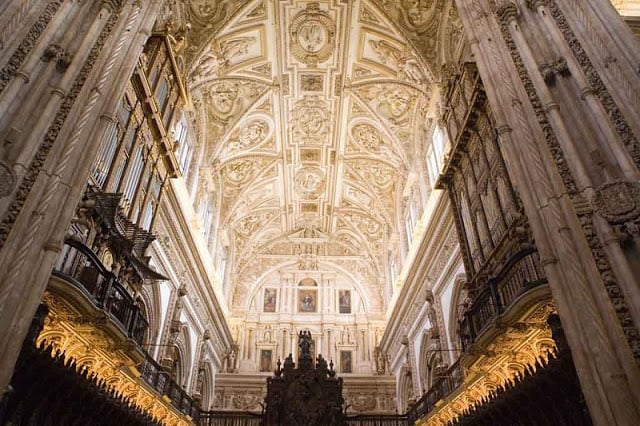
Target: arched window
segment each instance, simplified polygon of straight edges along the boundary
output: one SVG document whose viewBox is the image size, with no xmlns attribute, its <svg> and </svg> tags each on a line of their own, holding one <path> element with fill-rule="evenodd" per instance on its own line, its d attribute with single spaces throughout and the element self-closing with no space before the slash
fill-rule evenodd
<svg viewBox="0 0 640 426">
<path fill-rule="evenodd" d="M 175 140 L 175 149 L 176 157 L 183 175 L 186 178 L 190 165 L 193 152 L 193 143 L 189 129 L 187 115 L 183 113 L 180 119 L 176 124 L 174 128 Z"/>
<path fill-rule="evenodd" d="M 445 133 L 441 127 L 436 126 L 434 130 L 430 144 L 426 151 L 426 159 L 429 177 L 429 179 L 432 185 L 435 183 L 442 169 L 443 165 L 444 154 L 446 143 L 446 137 Z"/>
</svg>

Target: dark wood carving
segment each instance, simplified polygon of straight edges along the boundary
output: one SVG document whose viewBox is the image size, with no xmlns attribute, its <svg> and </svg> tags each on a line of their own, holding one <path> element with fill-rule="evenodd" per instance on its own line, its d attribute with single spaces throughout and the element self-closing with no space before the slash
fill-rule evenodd
<svg viewBox="0 0 640 426">
<path fill-rule="evenodd" d="M 291 353 L 284 361 L 284 365 L 278 360 L 277 367 L 274 377 L 267 378 L 267 386 L 265 424 L 271 426 L 281 425 L 294 426 L 337 426 L 346 425 L 346 417 L 343 411 L 344 400 L 342 396 L 343 379 L 337 377 L 333 367 L 333 362 L 328 363 L 320 354 L 317 358 L 315 365 L 311 355 L 311 346 L 312 342 L 310 332 L 301 331 L 299 335 L 299 348 L 298 367 L 294 364 Z"/>
<path fill-rule="evenodd" d="M 36 339 L 43 327 L 48 308 L 44 305 L 40 305 L 25 341 L 13 375 L 10 388 L 0 403 L 0 425 L 43 425 L 47 424 L 64 425 L 111 425 L 153 426 L 161 424 L 146 413 L 132 406 L 130 401 L 110 389 L 102 382 L 85 370 L 80 370 L 73 360 L 65 360 L 64 354 L 54 353 L 52 347 L 36 347 Z"/>
<path fill-rule="evenodd" d="M 446 88 L 446 109 L 443 119 L 452 144 L 452 148 L 437 187 L 447 190 L 453 210 L 467 276 L 466 285 L 471 303 L 467 304 L 461 326 L 462 347 L 465 352 L 487 328 L 493 320 L 503 314 L 517 298 L 532 288 L 547 282 L 522 204 L 505 165 L 499 141 L 499 132 L 481 80 L 474 63 L 462 64 L 458 73 L 452 76 Z"/>
</svg>

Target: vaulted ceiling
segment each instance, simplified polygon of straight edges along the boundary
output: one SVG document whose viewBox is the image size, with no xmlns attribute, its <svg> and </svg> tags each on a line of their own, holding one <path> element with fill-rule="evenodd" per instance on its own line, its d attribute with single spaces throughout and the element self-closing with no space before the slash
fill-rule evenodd
<svg viewBox="0 0 640 426">
<path fill-rule="evenodd" d="M 461 30 L 449 0 L 342 0 L 320 1 L 279 0 L 229 1 L 191 0 L 172 13 L 189 22 L 184 57 L 199 137 L 207 142 L 200 182 L 201 190 L 214 195 L 217 208 L 216 245 L 225 247 L 231 284 L 230 305 L 239 307 L 263 273 L 283 265 L 309 271 L 338 270 L 347 273 L 364 288 L 372 310 L 383 311 L 389 282 L 387 263 L 398 256 L 406 202 L 417 196 L 420 180 L 425 178 L 424 152 L 438 109 L 438 84 L 440 71 L 460 44 Z"/>
</svg>

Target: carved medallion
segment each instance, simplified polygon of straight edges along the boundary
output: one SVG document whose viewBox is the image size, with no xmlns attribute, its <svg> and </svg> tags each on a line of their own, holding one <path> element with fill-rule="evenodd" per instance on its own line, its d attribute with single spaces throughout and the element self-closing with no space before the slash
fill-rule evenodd
<svg viewBox="0 0 640 426">
<path fill-rule="evenodd" d="M 318 98 L 314 96 L 305 99 L 297 103 L 294 113 L 294 130 L 297 136 L 302 137 L 304 142 L 321 142 L 323 138 L 327 135 L 328 129 L 328 112 L 324 103 Z"/>
<path fill-rule="evenodd" d="M 433 23 L 438 11 L 442 8 L 442 2 L 439 0 L 418 0 L 403 0 L 400 2 L 402 15 L 404 19 L 404 23 L 406 27 L 414 31 L 421 32 L 426 31 L 431 25 Z"/>
<path fill-rule="evenodd" d="M 249 148 L 261 144 L 266 138 L 269 132 L 269 125 L 264 119 L 255 119 L 250 122 L 241 129 L 238 140 L 238 148 Z"/>
<path fill-rule="evenodd" d="M 225 82 L 217 84 L 211 88 L 210 93 L 211 106 L 215 109 L 219 116 L 224 117 L 231 115 L 233 112 L 235 103 L 238 96 L 238 90 L 233 84 Z"/>
<path fill-rule="evenodd" d="M 301 198 L 309 200 L 317 198 L 325 189 L 325 176 L 321 169 L 316 167 L 304 167 L 296 173 L 295 180 L 295 188 L 297 193 Z"/>
<path fill-rule="evenodd" d="M 237 186 L 241 185 L 245 183 L 253 176 L 255 172 L 257 167 L 256 163 L 250 160 L 239 160 L 231 163 L 224 168 L 224 175 L 225 179 L 228 183 L 232 185 Z"/>
<path fill-rule="evenodd" d="M 596 190 L 593 202 L 594 208 L 597 213 L 612 223 L 622 223 L 630 221 L 640 216 L 640 184 L 636 182 L 622 181 L 603 184 Z"/>
<path fill-rule="evenodd" d="M 190 0 L 190 8 L 194 18 L 200 23 L 206 25 L 207 22 L 213 21 L 218 11 L 219 5 L 219 1 L 215 0 Z"/>
<path fill-rule="evenodd" d="M 360 145 L 369 151 L 378 152 L 380 148 L 383 143 L 379 133 L 374 127 L 368 124 L 358 124 L 352 128 L 352 135 L 355 141 Z"/>
<path fill-rule="evenodd" d="M 326 61 L 332 55 L 335 45 L 335 37 L 336 27 L 328 13 L 319 9 L 318 2 L 313 2 L 308 4 L 307 8 L 296 15 L 289 30 L 290 35 L 291 51 L 295 58 L 306 64 L 313 65 Z"/>
</svg>

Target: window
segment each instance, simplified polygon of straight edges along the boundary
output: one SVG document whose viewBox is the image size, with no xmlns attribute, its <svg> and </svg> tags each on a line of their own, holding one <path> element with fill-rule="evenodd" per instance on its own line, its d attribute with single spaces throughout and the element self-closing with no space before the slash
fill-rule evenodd
<svg viewBox="0 0 640 426">
<path fill-rule="evenodd" d="M 165 78 L 162 78 L 160 81 L 158 86 L 156 98 L 158 102 L 159 111 L 162 116 L 167 104 L 168 99 L 169 95 L 169 84 Z"/>
<path fill-rule="evenodd" d="M 414 228 L 416 220 L 416 216 L 414 206 L 414 204 L 411 199 L 408 204 L 407 213 L 405 219 L 405 223 L 407 235 L 407 241 L 408 245 L 411 245 L 413 237 Z"/>
<path fill-rule="evenodd" d="M 442 128 L 437 125 L 434 130 L 431 143 L 427 150 L 427 158 L 426 158 L 429 177 L 431 184 L 435 183 L 443 167 L 443 160 L 446 141 L 445 134 Z"/>
<path fill-rule="evenodd" d="M 192 140 L 188 128 L 187 117 L 183 113 L 181 120 L 176 125 L 174 130 L 176 139 L 175 141 L 176 147 L 176 157 L 183 175 L 186 176 L 190 163 L 192 155 Z"/>
<path fill-rule="evenodd" d="M 199 207 L 199 212 L 200 220 L 202 228 L 202 233 L 206 242 L 208 240 L 211 228 L 213 216 L 213 206 L 211 205 L 209 197 L 206 197 L 201 200 Z"/>
</svg>

